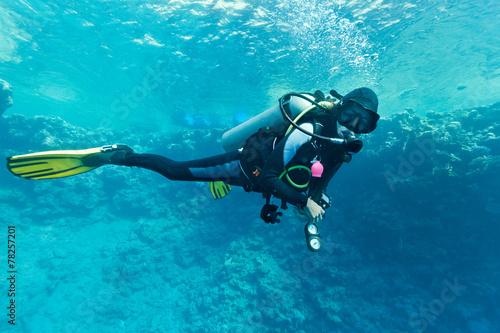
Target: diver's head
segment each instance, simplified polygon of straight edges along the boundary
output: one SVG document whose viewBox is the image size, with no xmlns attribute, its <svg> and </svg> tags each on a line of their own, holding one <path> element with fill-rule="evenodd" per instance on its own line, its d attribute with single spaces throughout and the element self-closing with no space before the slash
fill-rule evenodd
<svg viewBox="0 0 500 333">
<path fill-rule="evenodd" d="M 378 99 L 375 93 L 371 89 L 364 87 L 353 90 L 341 98 L 338 106 L 337 119 L 338 122 L 350 130 L 358 134 L 370 133 L 376 128 L 377 122 L 380 117 L 377 113 L 378 105 Z"/>
</svg>

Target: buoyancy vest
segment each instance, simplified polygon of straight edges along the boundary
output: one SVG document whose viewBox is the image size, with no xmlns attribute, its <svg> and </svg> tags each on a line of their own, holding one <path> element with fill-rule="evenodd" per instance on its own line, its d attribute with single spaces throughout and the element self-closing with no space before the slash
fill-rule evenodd
<svg viewBox="0 0 500 333">
<path fill-rule="evenodd" d="M 248 180 L 248 186 L 243 187 L 248 191 L 265 192 L 263 189 L 258 188 L 258 182 L 260 174 L 267 160 L 276 146 L 285 136 L 285 130 L 282 128 L 277 129 L 273 128 L 262 128 L 256 133 L 248 138 L 243 148 L 240 159 L 240 168 Z M 320 160 L 319 150 L 314 138 L 306 145 L 300 147 L 296 154 L 287 164 L 278 178 L 286 182 L 299 191 L 305 190 L 309 185 L 311 177 L 311 166 L 314 160 Z M 308 117 L 309 119 L 304 118 L 305 121 L 311 121 L 314 125 L 314 133 L 321 134 L 323 126 L 313 118 Z"/>
</svg>

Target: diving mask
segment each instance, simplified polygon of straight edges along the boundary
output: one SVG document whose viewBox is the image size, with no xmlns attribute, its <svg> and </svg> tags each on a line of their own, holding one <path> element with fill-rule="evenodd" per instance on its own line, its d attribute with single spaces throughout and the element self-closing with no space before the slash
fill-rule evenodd
<svg viewBox="0 0 500 333">
<path fill-rule="evenodd" d="M 358 134 L 370 133 L 376 128 L 377 122 L 380 117 L 377 113 L 364 108 L 356 102 L 352 101 L 348 101 L 340 105 L 338 112 L 338 121 L 341 125 Z"/>
</svg>

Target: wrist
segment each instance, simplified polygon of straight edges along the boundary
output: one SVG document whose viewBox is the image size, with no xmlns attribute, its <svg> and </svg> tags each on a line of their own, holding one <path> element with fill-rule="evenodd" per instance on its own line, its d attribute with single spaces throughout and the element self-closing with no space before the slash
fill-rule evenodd
<svg viewBox="0 0 500 333">
<path fill-rule="evenodd" d="M 306 196 L 301 194 L 302 197 L 300 201 L 296 203 L 296 207 L 302 208 L 306 207 L 308 203 L 308 199 L 310 199 Z"/>
</svg>

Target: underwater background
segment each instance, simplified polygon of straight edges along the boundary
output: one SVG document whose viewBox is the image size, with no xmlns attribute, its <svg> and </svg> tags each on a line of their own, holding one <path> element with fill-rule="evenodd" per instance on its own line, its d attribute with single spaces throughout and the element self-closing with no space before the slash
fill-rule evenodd
<svg viewBox="0 0 500 333">
<path fill-rule="evenodd" d="M 338 90 L 342 94 L 362 85 L 374 89 L 379 97 L 381 119 L 375 132 L 363 136 L 364 149 L 340 169 L 327 190 L 334 202 L 320 226 L 325 248 L 314 254 L 306 248 L 303 226 L 288 209 L 280 224 L 268 225 L 258 218 L 264 199 L 235 187 L 223 200 L 214 200 L 206 183 L 173 182 L 145 169 L 105 166 L 88 173 L 64 179 L 30 181 L 14 177 L 4 168 L 0 168 L 0 236 L 4 245 L 0 251 L 0 332 L 500 332 L 500 39 L 500 7 L 497 1 L 402 1 L 390 0 L 356 1 L 276 0 L 124 1 L 114 0 L 70 1 L 0 0 L 0 78 L 12 85 L 14 105 L 0 116 L 0 153 L 2 157 L 46 150 L 91 148 L 118 142 L 129 144 L 135 151 L 161 154 L 180 161 L 222 153 L 221 136 L 227 130 L 274 105 L 279 97 L 290 91 Z M 7 242 L 8 226 L 16 226 L 16 326 L 8 324 L 9 286 Z"/>
</svg>

